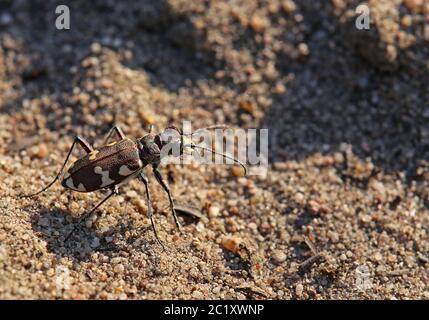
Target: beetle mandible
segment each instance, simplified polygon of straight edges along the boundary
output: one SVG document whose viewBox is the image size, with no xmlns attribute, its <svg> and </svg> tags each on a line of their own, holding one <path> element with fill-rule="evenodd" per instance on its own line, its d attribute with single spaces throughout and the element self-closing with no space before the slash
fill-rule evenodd
<svg viewBox="0 0 429 320">
<path fill-rule="evenodd" d="M 58 180 L 62 177 L 61 184 L 67 189 L 79 192 L 91 192 L 108 188 L 108 194 L 88 212 L 82 215 L 72 230 L 64 240 L 67 241 L 83 220 L 90 215 L 105 202 L 114 195 L 118 194 L 118 186 L 125 183 L 134 178 L 138 178 L 145 185 L 146 199 L 148 214 L 156 240 L 162 247 L 163 245 L 159 238 L 153 216 L 153 211 L 147 178 L 143 171 L 146 166 L 151 165 L 155 178 L 167 194 L 171 211 L 177 228 L 182 231 L 177 217 L 173 198 L 168 186 L 159 170 L 161 159 L 161 149 L 169 143 L 176 143 L 181 147 L 179 156 L 183 155 L 187 148 L 206 150 L 232 160 L 243 167 L 245 175 L 248 170 L 243 163 L 225 154 L 218 153 L 212 149 L 190 143 L 185 143 L 184 134 L 174 126 L 169 126 L 165 130 L 170 129 L 175 130 L 180 134 L 176 141 L 166 141 L 161 133 L 153 135 L 150 130 L 148 134 L 139 139 L 127 138 L 119 126 L 114 125 L 107 135 L 101 148 L 95 149 L 83 138 L 79 136 L 75 137 L 62 166 L 55 178 L 41 190 L 33 194 L 20 196 L 24 197 L 33 197 L 47 190 Z M 63 175 L 64 170 L 77 143 L 87 153 L 71 164 Z M 108 143 L 110 138 L 116 133 L 120 140 Z M 221 125 L 215 125 L 205 129 L 226 128 Z"/>
</svg>

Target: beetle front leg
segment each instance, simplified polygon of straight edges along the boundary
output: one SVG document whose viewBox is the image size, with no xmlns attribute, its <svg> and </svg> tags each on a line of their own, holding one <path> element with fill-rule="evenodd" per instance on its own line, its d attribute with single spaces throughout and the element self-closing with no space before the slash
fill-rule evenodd
<svg viewBox="0 0 429 320">
<path fill-rule="evenodd" d="M 114 133 L 115 133 L 119 136 L 120 140 L 124 140 L 126 137 L 121 128 L 120 127 L 115 125 L 110 129 L 105 138 L 103 144 L 103 146 L 107 144 L 107 143 Z"/>
<path fill-rule="evenodd" d="M 83 148 L 86 153 L 89 153 L 93 151 L 93 149 L 91 145 L 83 138 L 79 136 L 76 136 L 69 151 L 65 160 L 60 170 L 56 176 L 53 181 L 52 181 L 45 187 L 39 191 L 33 194 L 25 195 L 20 195 L 19 197 L 21 198 L 32 197 L 37 195 L 45 191 L 49 188 L 58 180 L 62 173 L 69 159 L 76 144 L 77 143 Z"/>
<path fill-rule="evenodd" d="M 153 171 L 156 178 L 158 182 L 163 188 L 167 194 L 169 199 L 170 206 L 176 226 L 180 232 L 182 232 L 180 224 L 178 220 L 174 206 L 174 202 L 172 197 L 168 186 L 165 182 L 160 172 L 156 166 L 154 164 L 153 169 Z"/>
<path fill-rule="evenodd" d="M 111 192 L 94 207 L 88 212 L 83 214 L 75 225 L 73 229 L 67 236 L 64 241 L 65 242 L 69 241 L 68 240 L 75 231 L 79 226 L 82 222 L 84 220 L 89 216 L 96 210 L 105 202 L 111 197 L 114 195 L 116 195 L 118 192 L 117 186 L 113 186 L 110 190 Z"/>
<path fill-rule="evenodd" d="M 158 235 L 155 225 L 153 215 L 153 210 L 150 193 L 148 184 L 148 180 L 146 176 L 145 176 L 143 172 L 141 172 L 139 176 L 139 178 L 143 183 L 145 185 L 146 197 L 146 201 L 148 209 L 148 215 L 150 219 L 152 227 L 156 240 L 159 243 L 165 251 L 165 248 L 163 244 Z"/>
</svg>

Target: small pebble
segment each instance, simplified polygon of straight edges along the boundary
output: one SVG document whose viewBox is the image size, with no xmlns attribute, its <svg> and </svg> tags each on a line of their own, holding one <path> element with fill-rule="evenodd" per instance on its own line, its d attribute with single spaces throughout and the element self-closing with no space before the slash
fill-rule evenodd
<svg viewBox="0 0 429 320">
<path fill-rule="evenodd" d="M 126 196 L 129 198 L 134 198 L 138 197 L 138 196 L 137 192 L 133 190 L 130 190 L 126 192 Z"/>
<path fill-rule="evenodd" d="M 92 43 L 91 46 L 91 52 L 95 54 L 96 54 L 100 53 L 101 49 L 101 45 L 98 43 Z"/>
<path fill-rule="evenodd" d="M 303 193 L 299 192 L 297 192 L 294 196 L 294 200 L 298 203 L 302 203 L 304 201 L 305 197 Z"/>
<path fill-rule="evenodd" d="M 208 216 L 212 218 L 218 217 L 220 212 L 220 208 L 215 206 L 210 206 L 209 210 L 208 211 Z"/>
<path fill-rule="evenodd" d="M 261 16 L 253 15 L 250 21 L 250 25 L 253 30 L 257 33 L 261 33 L 265 31 L 268 26 L 268 21 L 263 17 L 259 17 Z"/>
<path fill-rule="evenodd" d="M 226 237 L 222 240 L 222 244 L 221 242 L 223 248 L 230 251 L 234 253 L 238 253 L 240 249 L 240 245 L 242 242 L 242 240 L 240 238 L 232 236 L 233 237 Z"/>
<path fill-rule="evenodd" d="M 217 286 L 218 287 L 214 287 L 212 290 L 212 293 L 216 294 L 220 293 L 221 289 L 221 287 Z"/>
<path fill-rule="evenodd" d="M 117 264 L 116 266 L 115 264 L 114 271 L 116 273 L 123 273 L 125 269 L 123 265 L 121 264 Z"/>
<path fill-rule="evenodd" d="M 146 111 L 140 111 L 139 113 L 140 117 L 143 121 L 144 123 L 148 125 L 155 124 L 156 122 L 155 117 L 151 114 Z"/>
<path fill-rule="evenodd" d="M 277 83 L 274 88 L 274 93 L 280 95 L 285 93 L 286 91 L 286 87 L 281 83 Z"/>
<path fill-rule="evenodd" d="M 233 206 L 229 209 L 229 213 L 232 215 L 237 215 L 239 214 L 239 210 L 237 206 Z"/>
<path fill-rule="evenodd" d="M 373 255 L 373 260 L 377 262 L 379 262 L 383 259 L 383 255 L 382 257 L 381 253 L 378 252 Z"/>
<path fill-rule="evenodd" d="M 243 177 L 244 175 L 244 169 L 240 166 L 233 166 L 231 170 L 233 175 L 233 176 L 238 177 Z"/>
<path fill-rule="evenodd" d="M 118 264 L 123 260 L 119 257 L 116 257 L 112 258 L 110 262 L 112 263 L 110 264 Z"/>
<path fill-rule="evenodd" d="M 332 3 L 336 9 L 342 9 L 344 8 L 346 4 L 344 0 L 331 0 L 332 2 Z"/>
<path fill-rule="evenodd" d="M 337 232 L 331 232 L 330 235 L 330 239 L 332 243 L 338 243 L 339 239 L 339 236 Z"/>
<path fill-rule="evenodd" d="M 403 0 L 404 5 L 412 12 L 416 12 L 422 7 L 424 0 Z"/>
<path fill-rule="evenodd" d="M 308 208 L 310 212 L 312 215 L 316 215 L 319 214 L 321 207 L 319 203 L 315 200 L 310 200 L 308 203 Z"/>
<path fill-rule="evenodd" d="M 282 3 L 282 8 L 284 11 L 285 12 L 289 14 L 295 12 L 297 7 L 294 1 L 290 0 L 284 0 Z"/>
<path fill-rule="evenodd" d="M 402 18 L 401 23 L 404 27 L 410 27 L 412 24 L 412 19 L 411 15 L 406 15 Z"/>
<path fill-rule="evenodd" d="M 251 229 L 253 231 L 257 231 L 258 227 L 256 223 L 252 222 L 251 221 L 248 225 L 249 229 Z"/>
<path fill-rule="evenodd" d="M 279 264 L 285 262 L 287 258 L 287 255 L 281 250 L 274 250 L 271 257 L 275 262 Z"/>
<path fill-rule="evenodd" d="M 41 159 L 46 158 L 49 154 L 49 150 L 46 144 L 43 143 L 38 146 L 38 150 L 36 156 Z"/>
<path fill-rule="evenodd" d="M 310 52 L 308 45 L 305 43 L 300 43 L 298 46 L 298 50 L 301 56 L 307 56 L 311 53 Z"/>
<path fill-rule="evenodd" d="M 298 297 L 301 297 L 303 293 L 303 289 L 304 289 L 303 285 L 299 283 L 299 284 L 296 285 L 295 292 Z"/>
<path fill-rule="evenodd" d="M 200 300 L 204 299 L 204 296 L 202 292 L 196 290 L 196 292 L 195 290 L 192 294 L 192 297 L 195 299 Z"/>
</svg>

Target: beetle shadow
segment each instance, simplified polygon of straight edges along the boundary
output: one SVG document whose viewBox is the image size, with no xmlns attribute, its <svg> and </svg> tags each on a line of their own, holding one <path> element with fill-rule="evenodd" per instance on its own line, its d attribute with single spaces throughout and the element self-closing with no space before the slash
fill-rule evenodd
<svg viewBox="0 0 429 320">
<path fill-rule="evenodd" d="M 31 221 L 32 228 L 38 237 L 47 243 L 47 247 L 48 251 L 55 254 L 59 257 L 68 257 L 78 262 L 90 259 L 92 253 L 101 252 L 106 255 L 116 256 L 123 249 L 122 245 L 127 245 L 133 242 L 133 236 L 126 236 L 126 233 L 131 230 L 137 231 L 131 218 L 125 223 L 121 223 L 111 227 L 108 231 L 102 233 L 92 226 L 88 228 L 83 221 L 78 228 L 73 233 L 69 240 L 65 241 L 66 238 L 76 225 L 78 219 L 74 218 L 70 222 L 71 215 L 69 211 L 57 208 L 48 208 L 42 207 L 32 216 Z M 121 239 L 117 242 L 113 239 Z"/>
</svg>

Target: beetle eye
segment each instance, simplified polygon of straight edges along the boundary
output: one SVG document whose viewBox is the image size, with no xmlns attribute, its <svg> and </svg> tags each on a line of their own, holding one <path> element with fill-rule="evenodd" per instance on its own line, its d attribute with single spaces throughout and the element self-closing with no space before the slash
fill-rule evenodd
<svg viewBox="0 0 429 320">
<path fill-rule="evenodd" d="M 159 135 L 156 135 L 154 140 L 156 144 L 157 144 L 159 148 L 162 148 L 163 144 L 161 139 Z"/>
</svg>

